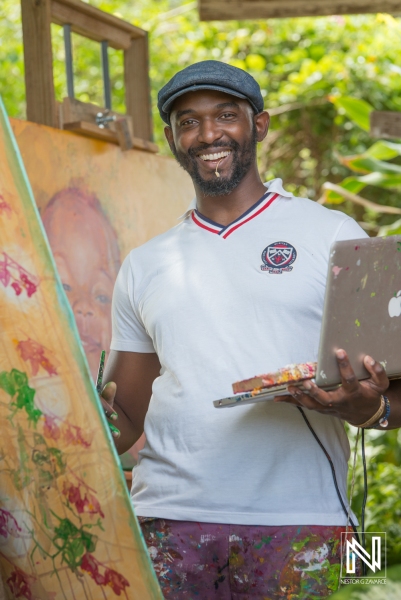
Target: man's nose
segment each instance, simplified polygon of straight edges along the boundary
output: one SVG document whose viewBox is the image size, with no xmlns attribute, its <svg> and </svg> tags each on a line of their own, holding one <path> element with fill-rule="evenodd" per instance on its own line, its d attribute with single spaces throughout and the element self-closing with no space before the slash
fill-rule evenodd
<svg viewBox="0 0 401 600">
<path fill-rule="evenodd" d="M 212 119 L 205 119 L 200 122 L 198 133 L 198 141 L 201 143 L 211 144 L 222 137 L 222 131 L 218 124 Z"/>
</svg>

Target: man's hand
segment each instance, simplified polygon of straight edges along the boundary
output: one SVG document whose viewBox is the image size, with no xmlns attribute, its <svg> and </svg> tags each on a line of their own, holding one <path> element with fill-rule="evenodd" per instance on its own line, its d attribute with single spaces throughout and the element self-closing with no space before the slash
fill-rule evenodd
<svg viewBox="0 0 401 600">
<path fill-rule="evenodd" d="M 365 423 L 378 411 L 381 401 L 381 395 L 385 393 L 389 386 L 389 381 L 383 366 L 369 356 L 365 356 L 364 365 L 371 377 L 362 381 L 358 381 L 351 366 L 345 350 L 338 350 L 336 354 L 342 382 L 340 387 L 332 391 L 324 391 L 311 381 L 306 381 L 303 385 L 307 393 L 295 386 L 288 386 L 288 392 L 292 395 L 276 397 L 274 402 L 286 402 L 325 414 L 337 417 L 346 421 L 355 426 Z"/>
<path fill-rule="evenodd" d="M 120 437 L 120 431 L 112 423 L 118 419 L 118 414 L 113 408 L 117 387 L 114 382 L 108 382 L 104 387 L 100 396 L 99 396 L 101 401 L 104 412 L 109 422 L 110 427 L 112 436 L 117 439 Z"/>
</svg>

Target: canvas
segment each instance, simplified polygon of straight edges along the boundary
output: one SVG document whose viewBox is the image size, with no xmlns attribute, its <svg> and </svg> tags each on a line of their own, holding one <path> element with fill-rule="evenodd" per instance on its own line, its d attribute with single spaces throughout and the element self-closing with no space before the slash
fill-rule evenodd
<svg viewBox="0 0 401 600">
<path fill-rule="evenodd" d="M 178 223 L 177 219 L 186 209 L 194 193 L 191 180 L 172 158 L 134 149 L 123 153 L 118 145 L 84 137 L 77 134 L 23 121 L 12 119 L 11 122 L 65 291 L 74 313 L 80 336 L 93 379 L 95 378 L 101 350 L 109 350 L 111 338 L 111 298 L 115 279 L 122 261 L 131 249 L 174 226 Z M 131 451 L 135 461 L 144 442 L 143 436 Z"/>
<path fill-rule="evenodd" d="M 79 339 L 77 327 L 55 266 L 14 137 L 2 104 L 0 104 L 0 473 L 0 569 L 6 597 L 33 600 L 124 598 L 142 600 L 162 598 L 130 501 L 107 423 L 102 411 Z"/>
</svg>

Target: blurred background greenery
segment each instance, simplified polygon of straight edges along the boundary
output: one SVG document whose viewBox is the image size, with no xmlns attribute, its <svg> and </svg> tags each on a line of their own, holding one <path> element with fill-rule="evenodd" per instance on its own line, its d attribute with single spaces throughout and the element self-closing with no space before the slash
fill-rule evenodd
<svg viewBox="0 0 401 600">
<path fill-rule="evenodd" d="M 355 218 L 371 235 L 401 233 L 401 145 L 395 140 L 379 143 L 369 137 L 369 113 L 372 109 L 401 111 L 401 19 L 386 14 L 289 19 L 262 21 L 199 22 L 196 1 L 178 0 L 90 0 L 91 4 L 148 30 L 150 35 L 150 73 L 154 111 L 155 140 L 163 153 L 169 153 L 163 134 L 163 124 L 156 110 L 157 91 L 177 71 L 194 62 L 207 59 L 221 60 L 249 71 L 260 83 L 266 107 L 272 114 L 271 132 L 259 149 L 260 172 L 265 180 L 281 176 L 286 187 L 293 192 L 322 202 Z M 369 481 L 366 528 L 372 531 L 388 531 L 389 564 L 401 563 L 401 431 L 367 433 L 367 446 Z M 0 27 L 0 91 L 10 116 L 25 118 L 24 66 L 19 1 L 2 0 Z M 80 100 L 102 104 L 100 46 L 73 33 L 73 48 L 76 97 Z M 62 29 L 53 24 L 54 78 L 57 100 L 67 96 Z M 123 60 L 121 52 L 109 49 L 113 97 L 113 109 L 124 113 Z M 362 476 L 359 461 L 354 502 L 358 514 L 362 500 Z M 341 195 L 341 187 L 363 199 L 358 203 Z M 341 186 L 333 191 L 326 182 Z M 355 432 L 350 428 L 351 443 Z"/>
</svg>

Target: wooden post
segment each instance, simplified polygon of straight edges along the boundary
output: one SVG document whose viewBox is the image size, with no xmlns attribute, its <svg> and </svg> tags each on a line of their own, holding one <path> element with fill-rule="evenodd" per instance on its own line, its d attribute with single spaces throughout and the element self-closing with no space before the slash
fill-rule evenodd
<svg viewBox="0 0 401 600">
<path fill-rule="evenodd" d="M 370 133 L 373 138 L 401 139 L 401 112 L 391 111 L 372 111 L 370 114 Z"/>
<path fill-rule="evenodd" d="M 153 130 L 150 91 L 149 68 L 148 37 L 146 33 L 144 36 L 132 39 L 130 48 L 124 51 L 124 67 L 125 89 L 126 113 L 132 117 L 134 136 L 141 139 L 151 141 L 153 140 Z"/>
<path fill-rule="evenodd" d="M 25 71 L 26 99 L 27 107 L 27 120 L 57 128 L 57 116 L 53 77 L 51 34 L 51 15 L 50 0 L 21 0 L 21 4 L 23 36 Z"/>
</svg>

